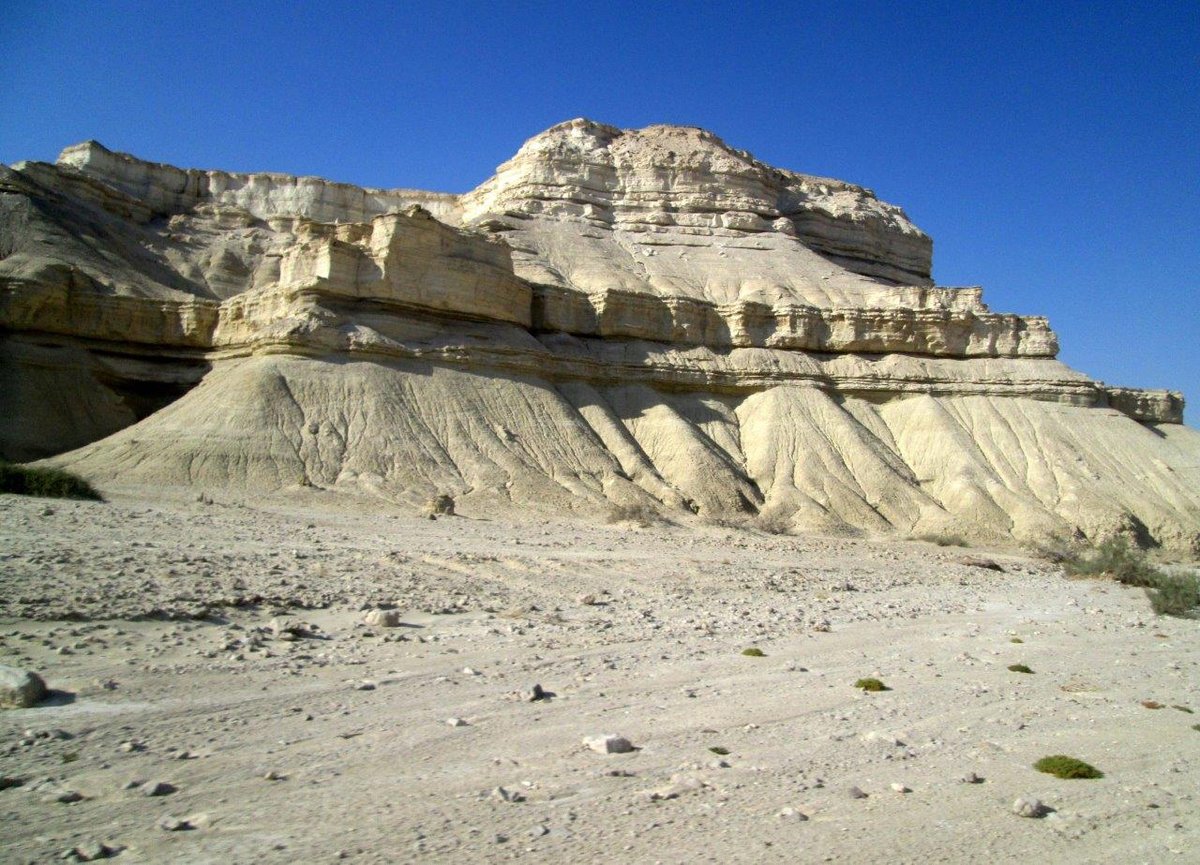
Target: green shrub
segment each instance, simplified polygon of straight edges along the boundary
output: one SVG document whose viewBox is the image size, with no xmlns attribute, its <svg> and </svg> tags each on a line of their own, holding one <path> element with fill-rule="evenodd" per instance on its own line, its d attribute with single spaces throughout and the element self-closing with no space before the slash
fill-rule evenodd
<svg viewBox="0 0 1200 865">
<path fill-rule="evenodd" d="M 1009 642 L 1015 644 L 1020 644 L 1024 643 L 1023 639 L 1016 637 L 1012 637 Z"/>
<path fill-rule="evenodd" d="M 1008 666 L 1007 669 L 1012 672 L 1028 674 L 1033 674 L 1034 672 L 1031 668 L 1024 664 L 1014 664 Z"/>
<path fill-rule="evenodd" d="M 960 535 L 946 533 L 948 534 L 927 534 L 916 536 L 916 540 L 932 543 L 938 546 L 945 547 L 953 546 L 966 548 L 970 546 L 969 541 Z"/>
<path fill-rule="evenodd" d="M 892 690 L 877 678 L 861 678 L 855 682 L 854 687 L 869 692 L 877 692 L 887 691 Z"/>
<path fill-rule="evenodd" d="M 1141 551 L 1131 547 L 1125 538 L 1117 537 L 1101 543 L 1089 554 L 1077 554 L 1066 559 L 1062 565 L 1069 576 L 1108 576 L 1123 584 L 1145 588 L 1152 608 L 1156 614 L 1185 618 L 1200 617 L 1200 578 L 1193 574 L 1167 574 L 1149 563 Z"/>
<path fill-rule="evenodd" d="M 651 506 L 644 504 L 627 504 L 625 505 L 614 505 L 609 508 L 606 517 L 607 523 L 612 524 L 623 522 L 630 522 L 641 528 L 647 528 L 657 523 L 661 518 L 661 514 Z"/>
<path fill-rule="evenodd" d="M 744 649 L 741 653 L 743 656 L 760 658 L 765 657 L 765 653 L 761 649 L 754 647 Z"/>
<path fill-rule="evenodd" d="M 0 493 L 9 493 L 32 496 L 103 501 L 102 496 L 88 482 L 77 476 L 61 470 L 50 468 L 31 467 L 0 462 Z"/>
<path fill-rule="evenodd" d="M 1173 705 L 1172 708 L 1188 714 L 1194 714 L 1194 711 L 1190 708 L 1186 706 L 1180 705 Z"/>
<path fill-rule="evenodd" d="M 722 746 L 712 746 L 707 749 L 712 753 L 721 756 L 727 755 L 731 753 L 729 749 Z"/>
<path fill-rule="evenodd" d="M 1078 553 L 1066 557 L 1063 563 L 1064 569 L 1068 575 L 1081 577 L 1098 576 L 1108 576 L 1126 585 L 1143 586 L 1154 585 L 1159 573 L 1146 559 L 1145 554 L 1130 545 L 1125 537 L 1115 537 L 1101 543 L 1088 553 Z"/>
<path fill-rule="evenodd" d="M 789 521 L 780 514 L 766 515 L 760 514 L 752 521 L 752 525 L 760 531 L 768 534 L 781 535 L 785 535 L 789 533 L 791 529 L 791 525 Z"/>
<path fill-rule="evenodd" d="M 1037 771 L 1053 775 L 1061 779 L 1096 779 L 1104 777 L 1104 773 L 1084 761 L 1064 755 L 1053 755 L 1042 758 L 1035 763 L 1034 767 Z"/>
<path fill-rule="evenodd" d="M 1200 578 L 1192 574 L 1180 575 L 1160 573 L 1155 585 L 1146 588 L 1153 611 L 1159 615 L 1166 615 L 1183 618 L 1195 618 L 1200 612 Z"/>
</svg>

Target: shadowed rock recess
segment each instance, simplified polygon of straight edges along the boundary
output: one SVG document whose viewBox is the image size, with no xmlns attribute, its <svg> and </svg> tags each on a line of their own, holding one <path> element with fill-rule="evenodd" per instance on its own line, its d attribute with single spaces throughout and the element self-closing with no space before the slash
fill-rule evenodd
<svg viewBox="0 0 1200 865">
<path fill-rule="evenodd" d="M 190 170 L 148 163 L 89 142 L 66 149 L 55 164 L 21 163 L 0 172 L 0 443 L 9 460 L 46 458 L 101 484 L 190 484 L 267 491 L 310 486 L 377 495 L 410 506 L 449 493 L 466 514 L 511 507 L 597 514 L 637 506 L 823 532 L 954 534 L 981 541 L 1022 542 L 1124 533 L 1183 552 L 1200 553 L 1200 434 L 1183 425 L 1180 394 L 1107 387 L 1055 361 L 1057 342 L 1045 319 L 989 311 L 978 288 L 941 288 L 930 281 L 932 242 L 897 209 L 860 186 L 769 167 L 699 128 L 660 126 L 630 131 L 575 119 L 534 137 L 487 182 L 465 195 L 360 188 L 313 178 Z"/>
</svg>

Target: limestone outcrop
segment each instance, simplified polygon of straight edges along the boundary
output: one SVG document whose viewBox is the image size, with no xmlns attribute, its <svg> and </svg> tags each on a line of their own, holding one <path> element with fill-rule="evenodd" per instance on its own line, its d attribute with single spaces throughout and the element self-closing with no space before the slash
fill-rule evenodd
<svg viewBox="0 0 1200 865">
<path fill-rule="evenodd" d="M 1180 394 L 1109 387 L 1057 362 L 1057 340 L 1045 319 L 990 311 L 979 288 L 936 287 L 930 279 L 932 243 L 901 211 L 860 186 L 769 167 L 701 129 L 664 126 L 628 131 L 577 119 L 537 135 L 480 187 L 463 195 L 367 189 L 312 178 L 190 170 L 145 162 L 89 142 L 66 149 L 56 164 L 24 163 L 0 169 L 0 444 L 6 459 L 53 458 L 99 482 L 229 484 L 276 490 L 298 484 L 370 493 L 413 504 L 451 493 L 460 509 L 519 506 L 594 511 L 631 505 L 823 531 L 949 533 L 1003 541 L 1130 533 L 1143 542 L 1200 552 L 1200 434 L 1183 425 Z"/>
</svg>

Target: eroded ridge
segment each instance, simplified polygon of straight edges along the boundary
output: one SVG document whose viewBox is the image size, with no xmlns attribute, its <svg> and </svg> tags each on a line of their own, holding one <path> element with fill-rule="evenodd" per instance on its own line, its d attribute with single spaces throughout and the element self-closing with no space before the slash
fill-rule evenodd
<svg viewBox="0 0 1200 865">
<path fill-rule="evenodd" d="M 591 508 L 635 504 L 834 531 L 957 531 L 981 537 L 1026 539 L 1125 532 L 1178 547 L 1195 548 L 1200 515 L 1196 434 L 1183 426 L 1179 393 L 1108 387 L 1057 362 L 1057 339 L 1044 318 L 991 312 L 978 289 L 935 286 L 930 278 L 932 243 L 899 209 L 854 184 L 773 168 L 701 129 L 667 126 L 625 131 L 580 118 L 535 135 L 489 180 L 466 194 L 369 189 L 312 178 L 183 169 L 143 161 L 90 142 L 67 148 L 55 164 L 22 163 L 0 172 L 0 362 L 3 456 L 23 460 L 86 447 L 59 459 L 96 478 L 362 489 L 406 502 L 445 490 L 490 506 Z"/>
</svg>

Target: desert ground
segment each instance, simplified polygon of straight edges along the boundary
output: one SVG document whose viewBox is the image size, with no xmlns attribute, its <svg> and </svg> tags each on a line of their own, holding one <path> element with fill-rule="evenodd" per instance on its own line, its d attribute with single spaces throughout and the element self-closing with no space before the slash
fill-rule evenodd
<svg viewBox="0 0 1200 865">
<path fill-rule="evenodd" d="M 1195 621 L 1155 617 L 1142 591 L 1103 580 L 1068 580 L 1057 565 L 1018 551 L 967 549 L 924 542 L 779 535 L 698 523 L 641 525 L 501 514 L 424 517 L 409 510 L 302 489 L 268 501 L 183 489 L 122 488 L 98 504 L 0 495 L 0 663 L 39 671 L 53 692 L 39 707 L 0 711 L 0 861 L 36 863 L 114 856 L 119 862 L 254 863 L 334 862 L 1196 862 L 1200 843 L 1200 628 Z M 1100 780 L 1060 780 L 1031 768 L 1050 753 L 1079 757 L 1106 773 Z M 583 740 L 612 734 L 633 743 L 628 753 L 600 753 Z M 1014 814 L 1017 798 L 1044 803 L 1040 818 Z M 880 678 L 891 690 L 870 694 L 854 686 L 863 676 Z"/>
</svg>

